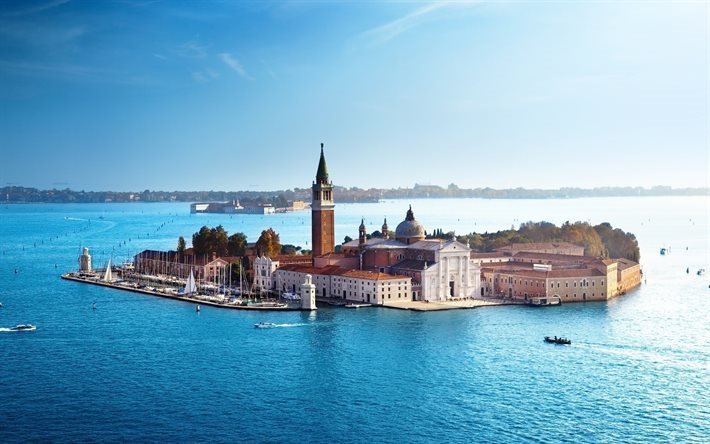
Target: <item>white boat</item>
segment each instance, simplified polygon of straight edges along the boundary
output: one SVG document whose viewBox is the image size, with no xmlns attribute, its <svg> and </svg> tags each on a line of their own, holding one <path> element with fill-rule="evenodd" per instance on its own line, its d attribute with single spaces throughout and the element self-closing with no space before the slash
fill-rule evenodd
<svg viewBox="0 0 710 444">
<path fill-rule="evenodd" d="M 185 295 L 189 295 L 193 294 L 197 292 L 197 289 L 194 276 L 192 269 L 188 278 L 183 292 Z"/>
<path fill-rule="evenodd" d="M 36 330 L 36 326 L 34 326 L 30 324 L 21 324 L 14 327 L 10 328 L 11 331 L 32 331 Z"/>
<path fill-rule="evenodd" d="M 370 307 L 371 305 L 372 304 L 364 303 L 360 304 L 356 303 L 345 304 L 345 308 L 353 308 Z"/>
<path fill-rule="evenodd" d="M 277 326 L 276 324 L 268 322 L 261 322 L 254 324 L 254 327 L 257 328 L 273 328 Z"/>
<path fill-rule="evenodd" d="M 561 305 L 561 298 L 558 296 L 553 296 L 549 297 L 541 297 L 531 298 L 528 303 L 528 305 L 535 306 L 546 306 Z"/>
<path fill-rule="evenodd" d="M 705 269 L 700 269 L 697 271 L 697 275 L 699 276 L 703 276 L 705 273 Z"/>
</svg>

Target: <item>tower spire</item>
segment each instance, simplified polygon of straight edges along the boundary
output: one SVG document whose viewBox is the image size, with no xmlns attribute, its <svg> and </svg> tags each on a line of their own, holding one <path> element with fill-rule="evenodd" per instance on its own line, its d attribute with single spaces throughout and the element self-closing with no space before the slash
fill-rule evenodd
<svg viewBox="0 0 710 444">
<path fill-rule="evenodd" d="M 316 183 L 327 184 L 328 182 L 328 172 L 326 163 L 324 155 L 324 145 L 325 144 L 321 143 L 321 149 L 320 158 L 317 171 L 316 178 Z"/>
</svg>

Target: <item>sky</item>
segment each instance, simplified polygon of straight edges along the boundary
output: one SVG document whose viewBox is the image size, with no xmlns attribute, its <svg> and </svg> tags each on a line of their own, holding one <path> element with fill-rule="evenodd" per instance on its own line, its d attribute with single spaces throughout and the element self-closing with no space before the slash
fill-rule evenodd
<svg viewBox="0 0 710 444">
<path fill-rule="evenodd" d="M 78 190 L 272 190 L 309 187 L 315 175 L 322 141 L 333 183 L 344 187 L 410 187 L 417 183 L 472 188 L 537 188 L 670 185 L 676 187 L 709 187 L 709 6 L 707 2 L 580 1 L 444 2 L 396 2 L 256 1 L 41 0 L 0 1 L 0 184 Z"/>
</svg>

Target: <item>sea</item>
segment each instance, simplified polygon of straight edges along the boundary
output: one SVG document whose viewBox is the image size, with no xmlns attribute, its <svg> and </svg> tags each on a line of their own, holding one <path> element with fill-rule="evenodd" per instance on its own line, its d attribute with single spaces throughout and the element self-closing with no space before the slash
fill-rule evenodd
<svg viewBox="0 0 710 444">
<path fill-rule="evenodd" d="M 244 232 L 253 243 L 264 229 L 274 227 L 283 242 L 310 248 L 310 212 L 265 215 L 190 214 L 188 203 L 20 204 L 0 206 L 0 442 L 383 442 L 402 443 L 425 442 L 640 442 L 710 442 L 710 274 L 698 275 L 698 269 L 710 270 L 710 198 L 702 197 L 634 197 L 533 200 L 435 199 L 392 200 L 336 206 L 336 238 L 355 237 L 362 218 L 369 232 L 379 230 L 385 217 L 391 230 L 403 219 L 409 206 L 428 231 L 495 232 L 529 221 L 608 223 L 636 235 L 641 249 L 642 285 L 609 302 L 588 302 L 544 308 L 506 306 L 424 313 L 381 308 L 346 309 L 321 306 L 317 312 L 248 312 L 203 306 L 199 314 L 192 304 L 62 280 L 59 274 L 76 269 L 81 247 L 89 247 L 95 267 L 125 261 L 144 249 L 175 249 L 179 235 L 188 239 L 202 226 L 222 225 L 229 233 Z M 544 344 L 545 335 L 569 336 L 572 346 Z M 13 332 L 8 328 L 25 322 L 38 326 L 35 332 Z M 274 322 L 276 329 L 254 329 L 256 322 Z"/>
</svg>

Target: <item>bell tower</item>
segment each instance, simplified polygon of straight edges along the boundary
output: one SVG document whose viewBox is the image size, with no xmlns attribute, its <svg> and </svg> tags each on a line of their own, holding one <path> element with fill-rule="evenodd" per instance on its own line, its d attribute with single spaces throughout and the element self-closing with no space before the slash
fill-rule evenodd
<svg viewBox="0 0 710 444">
<path fill-rule="evenodd" d="M 312 186 L 312 253 L 314 258 L 334 251 L 334 213 L 333 186 L 329 179 L 323 148 L 323 143 L 321 143 L 321 152 L 315 181 Z"/>
</svg>

